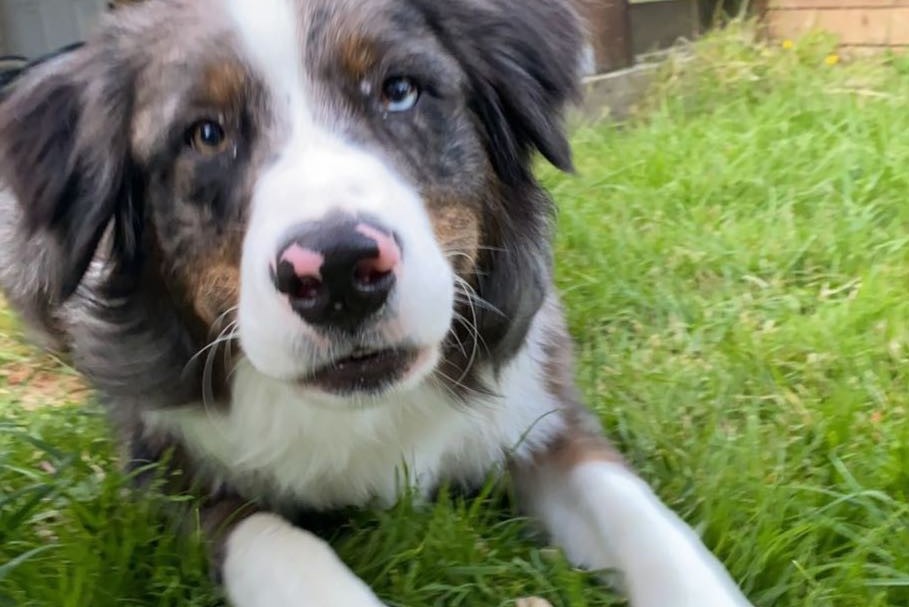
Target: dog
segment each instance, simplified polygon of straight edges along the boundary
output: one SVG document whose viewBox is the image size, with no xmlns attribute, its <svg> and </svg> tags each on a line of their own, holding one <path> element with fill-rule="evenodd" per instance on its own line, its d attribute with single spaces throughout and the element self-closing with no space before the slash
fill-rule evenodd
<svg viewBox="0 0 909 607">
<path fill-rule="evenodd" d="M 114 10 L 84 43 L 33 65 L 8 84 L 0 102 L 0 286 L 36 344 L 65 356 L 99 394 L 132 469 L 153 462 L 180 473 L 167 490 L 197 492 L 214 573 L 235 606 L 375 606 L 383 603 L 317 535 L 291 522 L 294 512 L 393 504 L 405 488 L 427 496 L 442 483 L 477 484 L 491 473 L 506 474 L 520 503 L 576 566 L 620 572 L 621 587 L 635 607 L 730 607 L 750 604 L 723 565 L 623 460 L 573 386 L 572 344 L 553 282 L 554 203 L 533 176 L 537 154 L 562 171 L 573 171 L 564 113 L 579 96 L 585 49 L 582 20 L 567 0 L 150 0 Z"/>
</svg>

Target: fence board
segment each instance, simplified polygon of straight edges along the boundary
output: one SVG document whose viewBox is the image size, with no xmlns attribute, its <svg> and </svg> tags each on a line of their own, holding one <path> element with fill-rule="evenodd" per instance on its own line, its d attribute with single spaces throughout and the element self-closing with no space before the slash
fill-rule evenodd
<svg viewBox="0 0 909 607">
<path fill-rule="evenodd" d="M 828 31 L 838 36 L 841 43 L 847 46 L 896 46 L 909 45 L 909 7 L 892 7 L 869 9 L 865 7 L 847 8 L 782 9 L 778 10 L 771 6 L 766 15 L 767 24 L 771 36 L 778 38 L 794 38 L 811 29 L 816 28 Z"/>
<path fill-rule="evenodd" d="M 769 4 L 769 8 L 773 10 L 802 9 L 852 9 L 856 8 L 871 9 L 877 9 L 904 6 L 909 6 L 909 0 L 773 0 Z"/>
<path fill-rule="evenodd" d="M 701 10 L 698 0 L 661 0 L 663 1 L 633 3 L 630 8 L 631 33 L 634 55 L 665 49 L 677 42 L 680 38 L 693 39 L 699 34 L 701 27 Z"/>
<path fill-rule="evenodd" d="M 608 72 L 632 65 L 633 57 L 629 5 L 627 0 L 575 0 L 577 8 L 587 21 L 589 35 L 594 51 L 597 72 Z"/>
</svg>

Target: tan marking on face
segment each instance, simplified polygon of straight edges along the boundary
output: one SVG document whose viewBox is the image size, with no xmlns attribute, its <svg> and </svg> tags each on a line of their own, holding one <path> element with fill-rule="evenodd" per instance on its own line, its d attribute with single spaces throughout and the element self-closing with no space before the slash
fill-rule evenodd
<svg viewBox="0 0 909 607">
<path fill-rule="evenodd" d="M 377 59 L 372 46 L 368 41 L 360 37 L 354 36 L 350 36 L 341 42 L 338 55 L 341 65 L 346 72 L 356 78 L 362 78 L 375 66 Z"/>
<path fill-rule="evenodd" d="M 239 300 L 240 278 L 240 272 L 238 267 L 224 263 L 218 263 L 203 271 L 195 282 L 193 292 L 193 303 L 196 313 L 208 326 L 213 327 L 229 309 L 237 305 Z"/>
<path fill-rule="evenodd" d="M 456 201 L 448 202 L 433 201 L 429 206 L 429 213 L 435 236 L 440 247 L 447 257 L 455 272 L 462 277 L 472 276 L 475 270 L 481 235 L 479 218 L 474 210 Z"/>
<path fill-rule="evenodd" d="M 181 270 L 182 280 L 191 304 L 199 319 L 213 331 L 220 331 L 233 320 L 233 316 L 226 313 L 238 305 L 240 292 L 240 257 L 242 244 L 238 238 L 226 238 L 220 246 L 199 255 L 195 261 L 185 264 Z"/>
<path fill-rule="evenodd" d="M 204 93 L 208 102 L 218 107 L 226 108 L 235 105 L 244 95 L 247 85 L 247 78 L 245 70 L 237 63 L 225 61 L 213 64 L 207 67 L 204 71 L 202 79 Z"/>
</svg>

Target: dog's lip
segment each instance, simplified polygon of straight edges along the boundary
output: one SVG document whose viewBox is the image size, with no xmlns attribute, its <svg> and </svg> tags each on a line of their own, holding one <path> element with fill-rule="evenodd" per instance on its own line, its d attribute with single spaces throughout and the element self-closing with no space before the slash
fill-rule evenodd
<svg viewBox="0 0 909 607">
<path fill-rule="evenodd" d="M 338 394 L 361 392 L 376 392 L 401 380 L 415 363 L 420 355 L 420 349 L 408 346 L 391 347 L 370 349 L 359 348 L 347 355 L 333 360 L 300 379 L 302 385 Z"/>
</svg>

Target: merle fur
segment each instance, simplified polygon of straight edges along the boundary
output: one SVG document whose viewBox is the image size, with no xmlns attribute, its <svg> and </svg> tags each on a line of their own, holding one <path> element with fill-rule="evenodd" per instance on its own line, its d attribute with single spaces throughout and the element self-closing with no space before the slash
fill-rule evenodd
<svg viewBox="0 0 909 607">
<path fill-rule="evenodd" d="M 461 310 L 461 314 L 477 315 L 479 358 L 468 355 L 477 337 L 465 327 L 458 327 L 458 343 L 470 344 L 468 348 L 451 346 L 443 366 L 447 377 L 462 378 L 451 388 L 463 396 L 489 390 L 477 371 L 485 362 L 497 371 L 521 349 L 533 318 L 543 302 L 551 280 L 551 220 L 555 209 L 551 199 L 535 180 L 532 169 L 533 154 L 537 151 L 562 171 L 573 171 L 571 152 L 562 121 L 565 105 L 578 99 L 578 80 L 575 68 L 579 61 L 577 42 L 580 38 L 579 21 L 563 2 L 523 2 L 519 0 L 471 1 L 440 3 L 430 0 L 409 0 L 422 11 L 430 27 L 449 52 L 458 59 L 468 77 L 469 105 L 483 135 L 485 146 L 500 183 L 500 195 L 489 202 L 485 213 L 484 247 L 475 272 L 476 292 L 484 302 L 473 311 Z"/>
<path fill-rule="evenodd" d="M 57 349 L 64 350 L 99 393 L 136 465 L 183 448 L 168 438 L 146 436 L 140 421 L 141 410 L 201 402 L 205 398 L 202 365 L 188 363 L 208 338 L 208 329 L 194 314 L 174 278 L 155 231 L 169 228 L 152 222 L 174 220 L 146 205 L 149 193 L 168 177 L 136 159 L 129 147 L 129 121 L 135 100 L 137 65 L 122 49 L 115 31 L 64 57 L 57 57 L 17 77 L 0 103 L 0 177 L 20 204 L 0 211 L 0 284 L 15 309 Z M 400 0 L 422 19 L 467 75 L 466 105 L 495 175 L 482 200 L 483 247 L 471 280 L 484 304 L 476 308 L 480 356 L 468 357 L 469 348 L 453 347 L 456 341 L 467 344 L 475 337 L 466 330 L 452 340 L 441 369 L 461 396 L 488 389 L 481 380 L 482 367 L 500 368 L 518 352 L 551 283 L 550 237 L 553 203 L 533 178 L 532 161 L 537 151 L 560 169 L 572 170 L 570 150 L 561 122 L 563 106 L 577 95 L 575 67 L 579 62 L 579 27 L 567 0 L 460 0 L 442 3 L 431 0 Z M 212 183 L 206 183 L 204 196 L 232 209 Z M 211 511 L 222 513 L 224 501 L 211 494 Z M 227 375 L 220 368 L 215 381 L 224 395 Z M 85 274 L 93 260 L 104 263 L 101 272 Z M 194 464 L 182 456 L 173 465 L 192 469 Z"/>
</svg>

